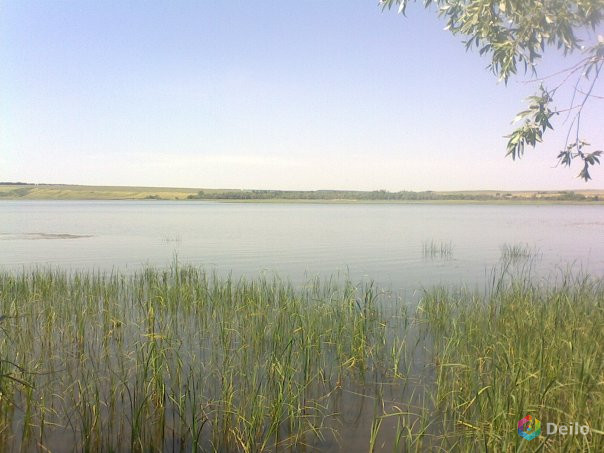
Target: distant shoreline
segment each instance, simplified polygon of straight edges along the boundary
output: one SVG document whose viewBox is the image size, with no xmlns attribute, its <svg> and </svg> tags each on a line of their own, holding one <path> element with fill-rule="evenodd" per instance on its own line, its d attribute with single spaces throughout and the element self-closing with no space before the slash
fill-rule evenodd
<svg viewBox="0 0 604 453">
<path fill-rule="evenodd" d="M 0 183 L 0 200 L 114 200 L 153 201 L 162 200 L 166 201 L 187 200 L 226 202 L 265 203 L 346 204 L 527 204 L 604 204 L 604 190 L 550 191 L 499 191 L 495 190 L 471 191 L 424 191 L 420 192 L 406 191 L 395 192 L 381 191 L 324 190 L 310 191 L 268 190 L 205 189 L 193 188 L 140 187 L 120 186 L 95 186 L 52 184 Z"/>
</svg>

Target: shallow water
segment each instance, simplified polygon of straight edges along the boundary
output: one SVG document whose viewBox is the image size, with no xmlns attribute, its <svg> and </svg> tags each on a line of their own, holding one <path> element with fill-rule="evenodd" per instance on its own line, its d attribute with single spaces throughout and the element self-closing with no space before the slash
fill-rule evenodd
<svg viewBox="0 0 604 453">
<path fill-rule="evenodd" d="M 600 276 L 604 275 L 604 207 L 577 205 L 454 205 L 260 204 L 207 202 L 59 201 L 1 201 L 0 206 L 0 270 L 17 271 L 41 265 L 73 270 L 119 270 L 128 273 L 149 266 L 168 267 L 177 255 L 179 262 L 198 265 L 221 274 L 253 276 L 266 273 L 304 283 L 312 276 L 349 278 L 353 281 L 374 280 L 379 286 L 393 289 L 386 297 L 407 296 L 422 288 L 439 284 L 488 286 L 491 269 L 500 263 L 504 245 L 522 244 L 537 253 L 528 260 L 521 259 L 514 262 L 516 270 L 524 271 L 523 265 L 542 275 L 552 275 L 572 268 Z M 403 333 L 410 350 L 405 368 L 408 378 L 402 382 L 391 382 L 378 373 L 360 381 L 352 380 L 333 390 L 330 399 L 323 402 L 333 415 L 323 421 L 328 433 L 336 430 L 338 434 L 318 439 L 308 436 L 309 450 L 367 451 L 372 424 L 382 412 L 414 411 L 416 407 L 429 406 L 428 396 L 434 380 L 429 338 L 422 336 L 414 326 Z M 53 451 L 71 451 L 77 443 L 77 431 L 58 429 L 47 432 L 46 445 L 54 447 Z M 397 431 L 396 418 L 384 418 L 376 445 L 389 451 Z M 179 321 L 184 349 L 198 347 L 199 325 Z M 425 253 L 424 246 L 432 242 L 451 245 L 450 253 Z M 93 346 L 102 337 L 88 336 L 86 342 Z M 123 337 L 126 343 L 135 341 L 141 333 Z M 60 369 L 66 355 L 59 354 L 56 368 Z M 175 446 L 165 445 L 164 451 L 173 451 Z M 389 339 L 401 332 L 388 331 Z M 384 307 L 397 306 L 386 299 Z M 18 414 L 17 429 L 24 418 Z M 53 379 L 66 377 L 60 371 Z M 411 414 L 409 424 L 417 421 Z M 59 418 L 57 427 L 66 422 Z M 210 379 L 208 385 L 219 385 Z"/>
</svg>

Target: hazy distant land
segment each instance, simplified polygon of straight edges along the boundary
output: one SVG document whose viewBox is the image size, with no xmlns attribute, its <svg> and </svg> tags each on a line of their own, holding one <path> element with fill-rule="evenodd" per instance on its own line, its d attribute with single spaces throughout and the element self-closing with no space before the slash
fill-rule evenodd
<svg viewBox="0 0 604 453">
<path fill-rule="evenodd" d="M 499 191 L 495 190 L 473 191 L 424 191 L 418 192 L 408 191 L 392 192 L 381 190 L 375 191 L 323 190 L 309 191 L 214 189 L 122 186 L 96 186 L 53 184 L 35 184 L 0 182 L 0 199 L 63 200 L 206 200 L 260 202 L 280 201 L 295 202 L 390 202 L 394 203 L 453 202 L 471 203 L 480 202 L 506 203 L 513 202 L 523 203 L 540 202 L 549 202 L 602 204 L 604 200 L 604 190 L 546 191 Z"/>
</svg>

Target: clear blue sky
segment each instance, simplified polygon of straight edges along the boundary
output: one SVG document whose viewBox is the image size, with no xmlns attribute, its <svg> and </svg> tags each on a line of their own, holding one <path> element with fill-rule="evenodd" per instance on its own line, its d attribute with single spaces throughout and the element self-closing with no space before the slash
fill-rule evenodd
<svg viewBox="0 0 604 453">
<path fill-rule="evenodd" d="M 466 53 L 460 39 L 450 35 L 432 12 L 426 12 L 418 5 L 409 9 L 408 18 L 380 10 L 376 1 L 345 0 L 319 1 L 43 1 L 7 0 L 0 4 L 0 180 L 86 184 L 299 189 L 327 188 L 409 190 L 604 188 L 604 171 L 597 169 L 590 186 L 575 178 L 579 168 L 553 169 L 560 134 L 552 134 L 545 144 L 518 163 L 505 158 L 505 135 L 511 131 L 510 122 L 534 87 L 514 80 L 505 88 L 484 68 L 489 62 L 475 53 Z M 584 130 L 593 143 L 603 147 L 604 100 L 593 106 Z M 548 72 L 564 67 L 562 58 L 546 61 Z"/>
</svg>

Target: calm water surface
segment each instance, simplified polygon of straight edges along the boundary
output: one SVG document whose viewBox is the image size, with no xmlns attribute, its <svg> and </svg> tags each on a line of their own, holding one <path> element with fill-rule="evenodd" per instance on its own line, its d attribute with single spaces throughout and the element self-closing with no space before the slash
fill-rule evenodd
<svg viewBox="0 0 604 453">
<path fill-rule="evenodd" d="M 540 255 L 535 267 L 544 273 L 572 267 L 600 275 L 604 274 L 604 206 L 566 205 L 525 205 L 341 204 L 272 204 L 147 201 L 1 201 L 0 206 L 0 269 L 16 270 L 37 265 L 51 265 L 70 269 L 135 270 L 147 265 L 168 266 L 177 254 L 179 261 L 203 266 L 221 273 L 231 272 L 235 275 L 255 275 L 261 272 L 276 273 L 296 281 L 303 281 L 309 276 L 348 275 L 352 280 L 372 279 L 393 289 L 416 288 L 437 283 L 480 283 L 498 262 L 503 244 L 526 244 L 537 249 Z M 428 258 L 423 255 L 423 243 L 432 240 L 452 243 L 453 251 L 451 258 Z"/>
<path fill-rule="evenodd" d="M 205 202 L 120 201 L 0 201 L 0 270 L 13 272 L 40 266 L 50 266 L 72 270 L 89 269 L 135 271 L 147 265 L 169 266 L 177 255 L 179 262 L 199 265 L 222 274 L 255 276 L 264 272 L 302 282 L 315 275 L 348 277 L 355 281 L 373 280 L 384 287 L 410 294 L 424 286 L 443 284 L 484 286 L 492 269 L 500 263 L 503 245 L 523 244 L 538 251 L 536 259 L 530 261 L 532 271 L 547 277 L 569 270 L 581 270 L 599 276 L 604 276 L 604 206 L 556 205 L 318 204 L 260 204 Z M 412 345 L 405 384 L 373 381 L 351 382 L 330 396 L 329 409 L 335 415 L 324 422 L 339 432 L 338 437 L 316 440 L 310 445 L 321 451 L 367 451 L 372 424 L 379 413 L 375 402 L 379 396 L 386 412 L 395 412 L 400 407 L 425 405 L 435 378 L 430 351 L 430 338 L 421 335 L 417 327 L 409 327 L 406 334 L 407 344 Z M 71 451 L 76 442 L 64 419 L 47 434 L 47 444 L 55 451 Z M 396 434 L 395 417 L 384 419 L 377 445 L 390 451 Z M 431 241 L 452 244 L 452 255 L 445 257 L 426 257 L 422 245 Z M 195 340 L 195 336 L 184 335 L 183 341 Z M 17 420 L 22 423 L 24 415 L 17 415 Z"/>
</svg>

